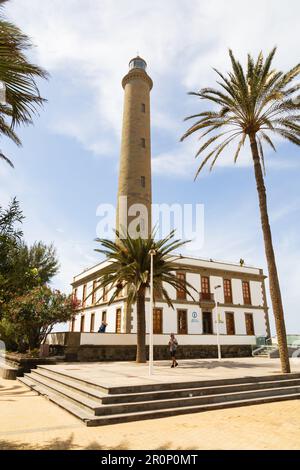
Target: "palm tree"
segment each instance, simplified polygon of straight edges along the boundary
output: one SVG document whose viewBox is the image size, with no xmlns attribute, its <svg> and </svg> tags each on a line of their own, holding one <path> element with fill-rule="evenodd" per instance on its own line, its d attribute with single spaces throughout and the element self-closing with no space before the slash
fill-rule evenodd
<svg viewBox="0 0 300 470">
<path fill-rule="evenodd" d="M 235 163 L 247 138 L 250 142 L 252 157 L 257 188 L 263 236 L 269 276 L 270 292 L 277 333 L 282 369 L 284 373 L 290 372 L 283 307 L 268 214 L 266 192 L 264 181 L 265 166 L 263 145 L 267 144 L 275 151 L 275 146 L 270 135 L 276 134 L 300 146 L 300 109 L 299 100 L 295 99 L 295 95 L 300 88 L 300 84 L 296 85 L 292 82 L 300 74 L 300 63 L 286 73 L 272 69 L 271 67 L 276 48 L 274 48 L 265 60 L 261 52 L 256 61 L 249 55 L 246 71 L 235 58 L 231 50 L 229 52 L 232 66 L 232 70 L 225 76 L 215 69 L 219 77 L 220 89 L 205 88 L 197 92 L 189 93 L 213 104 L 214 110 L 202 112 L 186 119 L 196 118 L 197 120 L 182 137 L 181 141 L 195 132 L 203 130 L 201 138 L 211 133 L 211 137 L 202 144 L 197 153 L 196 157 L 209 148 L 208 153 L 204 158 L 196 174 L 195 179 L 204 166 L 210 161 L 210 169 L 212 169 L 225 148 L 235 139 L 239 139 L 234 158 Z M 211 147 L 221 137 L 222 141 Z"/>
<path fill-rule="evenodd" d="M 150 234 L 148 238 L 141 238 L 133 239 L 127 232 L 127 238 L 119 238 L 119 233 L 117 232 L 117 240 L 115 241 L 104 239 L 95 239 L 102 245 L 103 249 L 96 249 L 97 252 L 104 254 L 109 264 L 102 270 L 98 285 L 94 291 L 95 292 L 99 289 L 105 289 L 106 293 L 110 292 L 109 305 L 116 299 L 123 290 L 126 290 L 127 300 L 129 305 L 136 302 L 137 306 L 137 351 L 136 360 L 139 364 L 146 362 L 145 336 L 146 332 L 145 306 L 146 292 L 150 285 L 150 250 L 155 250 L 156 253 L 153 260 L 153 280 L 154 292 L 157 298 L 162 298 L 166 300 L 168 305 L 173 308 L 173 303 L 165 287 L 166 283 L 177 289 L 182 289 L 191 296 L 188 287 L 193 288 L 190 284 L 176 277 L 174 273 L 174 262 L 182 256 L 177 257 L 172 254 L 177 249 L 183 246 L 187 242 L 173 239 L 175 231 L 172 231 L 166 238 L 159 240 L 154 240 L 154 233 Z"/>
<path fill-rule="evenodd" d="M 17 125 L 27 124 L 31 124 L 33 116 L 37 113 L 39 107 L 46 101 L 41 97 L 35 79 L 47 77 L 47 72 L 41 68 L 31 63 L 25 56 L 25 52 L 32 48 L 31 40 L 15 25 L 5 19 L 0 10 L 0 82 L 5 93 L 5 99 L 0 102 L 0 134 L 7 136 L 18 145 L 22 144 L 14 130 Z M 12 166 L 12 162 L 0 151 L 0 158 L 3 159 Z M 0 0 L 0 9 L 8 1 L 6 0 Z"/>
</svg>

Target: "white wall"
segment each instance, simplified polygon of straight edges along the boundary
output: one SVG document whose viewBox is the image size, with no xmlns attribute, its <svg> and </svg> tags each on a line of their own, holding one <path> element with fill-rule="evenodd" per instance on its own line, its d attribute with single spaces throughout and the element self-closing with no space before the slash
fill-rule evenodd
<svg viewBox="0 0 300 470">
<path fill-rule="evenodd" d="M 116 323 L 116 311 L 119 307 L 122 310 L 121 315 L 121 331 L 124 331 L 125 327 L 124 310 L 124 306 L 122 300 L 110 306 L 105 305 L 101 306 L 97 306 L 90 309 L 86 309 L 83 313 L 85 317 L 85 325 L 84 332 L 90 332 L 90 328 L 91 316 L 94 312 L 95 316 L 94 332 L 97 332 L 101 324 L 102 320 L 102 313 L 106 310 L 106 318 L 107 326 L 106 331 L 111 333 L 115 333 Z M 76 316 L 76 320 L 75 327 L 74 331 L 80 331 L 80 326 L 81 318 L 82 314 L 81 313 Z"/>
<path fill-rule="evenodd" d="M 80 345 L 136 345 L 136 334 L 125 334 L 93 333 L 81 334 L 80 341 Z M 179 345 L 217 345 L 217 339 L 216 335 L 176 335 Z M 255 345 L 256 341 L 255 337 L 243 336 L 233 335 L 235 336 L 227 336 L 220 336 L 220 344 L 228 345 L 241 344 L 251 344 Z M 165 334 L 166 335 L 154 335 L 154 345 L 168 345 L 169 335 Z M 146 344 L 148 344 L 149 335 L 146 335 Z"/>
<path fill-rule="evenodd" d="M 225 312 L 234 312 L 236 335 L 246 335 L 245 313 L 253 313 L 255 336 L 263 336 L 267 334 L 263 306 L 263 298 L 261 285 L 261 281 L 250 281 L 251 298 L 253 306 L 261 306 L 261 309 L 243 308 L 238 305 L 243 305 L 242 283 L 241 279 L 232 279 L 232 291 L 234 307 L 219 307 L 219 313 L 223 322 L 220 325 L 220 333 L 226 336 L 226 332 Z M 176 290 L 170 286 L 165 286 L 171 298 L 174 299 L 174 310 L 165 303 L 157 302 L 155 306 L 163 309 L 163 332 L 167 334 L 172 332 L 177 333 L 177 309 L 187 309 L 188 329 L 188 334 L 202 334 L 202 312 L 200 306 L 196 304 L 180 304 L 176 302 Z M 103 310 L 107 312 L 107 333 L 115 333 L 116 323 L 116 311 L 118 307 L 122 309 L 121 331 L 125 333 L 125 326 L 124 309 L 123 300 L 110 306 L 104 305 L 91 308 L 84 311 L 85 317 L 85 332 L 90 332 L 90 324 L 91 314 L 95 312 L 95 323 L 94 330 L 97 331 L 101 323 Z M 224 303 L 223 278 L 219 276 L 210 276 L 210 287 L 218 302 Z M 201 281 L 200 274 L 194 273 L 187 273 L 187 281 L 193 285 L 197 290 L 194 294 L 196 300 L 201 289 Z M 132 332 L 136 334 L 136 305 L 133 306 Z M 149 332 L 148 324 L 149 320 L 149 301 L 146 304 L 146 328 Z M 80 321 L 81 313 L 76 317 L 75 331 L 80 331 Z M 77 295 L 80 300 L 82 299 L 83 285 L 77 287 Z M 216 313 L 214 309 L 213 314 L 213 330 L 216 334 Z M 91 280 L 87 285 L 87 294 L 91 293 L 93 284 Z M 87 301 L 87 306 L 91 305 L 92 301 L 92 295 Z M 216 285 L 222 285 L 220 289 L 215 290 Z M 249 268 L 252 274 L 256 268 Z M 149 298 L 149 288 L 146 294 Z M 231 270 L 238 271 L 231 266 Z M 190 296 L 186 300 L 193 300 Z M 241 271 L 245 272 L 244 267 Z M 259 271 L 256 269 L 256 275 Z"/>
</svg>

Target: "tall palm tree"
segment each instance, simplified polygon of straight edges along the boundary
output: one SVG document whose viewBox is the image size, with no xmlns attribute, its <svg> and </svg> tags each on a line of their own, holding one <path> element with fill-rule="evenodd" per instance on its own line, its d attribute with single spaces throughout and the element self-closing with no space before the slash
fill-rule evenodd
<svg viewBox="0 0 300 470">
<path fill-rule="evenodd" d="M 106 293 L 110 293 L 109 304 L 113 302 L 124 289 L 127 296 L 127 302 L 131 304 L 136 302 L 137 308 L 137 350 L 136 361 L 140 363 L 146 362 L 146 355 L 145 340 L 146 330 L 145 307 L 146 291 L 150 284 L 150 250 L 155 250 L 156 254 L 153 258 L 153 280 L 154 292 L 158 298 L 162 298 L 166 300 L 168 305 L 173 307 L 172 301 L 165 287 L 166 284 L 170 285 L 176 289 L 182 289 L 187 293 L 191 295 L 188 287 L 193 288 L 190 284 L 176 277 L 174 270 L 174 261 L 182 257 L 174 256 L 174 251 L 181 247 L 187 242 L 173 239 L 175 231 L 172 231 L 166 238 L 159 240 L 154 240 L 154 232 L 145 239 L 140 237 L 134 240 L 127 232 L 127 238 L 120 238 L 117 231 L 117 241 L 102 239 L 95 239 L 102 245 L 102 249 L 97 249 L 94 251 L 104 254 L 109 264 L 102 270 L 98 285 L 94 291 L 95 292 L 99 289 L 105 289 Z"/>
<path fill-rule="evenodd" d="M 0 82 L 5 92 L 5 99 L 0 104 L 0 134 L 7 136 L 18 145 L 22 144 L 15 131 L 15 126 L 25 124 L 31 124 L 33 116 L 37 113 L 38 109 L 45 101 L 40 95 L 36 82 L 37 79 L 47 77 L 47 72 L 41 68 L 31 63 L 26 57 L 25 52 L 32 48 L 31 40 L 15 25 L 4 18 L 1 9 L 8 0 L 0 0 Z M 12 162 L 0 151 L 0 158 L 3 159 L 12 166 Z"/>
<path fill-rule="evenodd" d="M 213 110 L 201 112 L 185 119 L 198 119 L 182 137 L 182 141 L 195 132 L 204 131 L 199 138 L 212 134 L 201 146 L 196 155 L 197 157 L 209 148 L 196 174 L 194 179 L 209 161 L 211 170 L 225 148 L 235 139 L 239 139 L 234 158 L 235 163 L 247 138 L 250 142 L 252 157 L 257 188 L 263 235 L 269 275 L 270 292 L 278 339 L 278 343 L 282 368 L 283 373 L 290 372 L 283 307 L 269 220 L 267 206 L 266 190 L 264 180 L 265 167 L 263 145 L 267 144 L 275 151 L 275 146 L 270 136 L 276 134 L 300 146 L 300 107 L 299 100 L 295 96 L 300 87 L 292 82 L 300 74 L 300 63 L 286 73 L 271 68 L 276 48 L 274 48 L 265 60 L 261 52 L 256 61 L 249 55 L 246 71 L 235 58 L 231 50 L 229 52 L 232 66 L 232 70 L 225 76 L 215 69 L 219 77 L 218 83 L 221 88 L 205 88 L 191 94 L 208 101 L 214 106 Z M 222 141 L 211 148 L 210 146 L 222 137 Z"/>
</svg>

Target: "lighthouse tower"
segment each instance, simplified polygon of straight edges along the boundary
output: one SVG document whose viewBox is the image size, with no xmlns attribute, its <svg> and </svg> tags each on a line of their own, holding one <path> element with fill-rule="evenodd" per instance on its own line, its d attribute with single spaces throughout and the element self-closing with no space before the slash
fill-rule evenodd
<svg viewBox="0 0 300 470">
<path fill-rule="evenodd" d="M 135 236 L 136 228 L 145 238 L 151 231 L 151 206 L 152 202 L 151 187 L 151 151 L 150 128 L 150 93 L 153 83 L 146 71 L 147 63 L 138 55 L 129 62 L 129 71 L 122 80 L 122 84 L 124 91 L 124 101 L 122 134 L 119 177 L 116 227 L 120 234 L 125 233 L 129 230 L 130 235 Z"/>
</svg>

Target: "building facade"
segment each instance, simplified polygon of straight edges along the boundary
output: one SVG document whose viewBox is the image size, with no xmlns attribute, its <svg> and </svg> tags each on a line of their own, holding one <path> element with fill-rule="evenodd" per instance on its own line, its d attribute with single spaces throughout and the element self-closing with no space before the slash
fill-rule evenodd
<svg viewBox="0 0 300 470">
<path fill-rule="evenodd" d="M 165 286 L 174 304 L 174 309 L 168 306 L 166 302 L 160 299 L 155 299 L 153 314 L 154 335 L 167 335 L 172 332 L 178 335 L 188 336 L 195 335 L 194 340 L 199 344 L 215 344 L 215 337 L 217 330 L 217 318 L 221 336 L 229 336 L 232 344 L 255 344 L 257 336 L 270 336 L 268 313 L 265 290 L 265 277 L 261 269 L 194 258 L 183 258 L 174 262 L 174 271 L 176 275 L 184 277 L 195 289 L 192 297 L 167 285 Z M 126 291 L 109 306 L 109 296 L 100 289 L 94 293 L 106 261 L 75 276 L 72 284 L 73 288 L 73 295 L 79 300 L 78 314 L 70 324 L 70 331 L 85 333 L 93 333 L 98 331 L 102 321 L 107 323 L 107 333 L 136 333 L 136 306 L 127 307 Z M 146 299 L 146 322 L 148 331 L 150 295 L 148 291 Z M 183 341 L 187 344 L 192 340 L 187 338 Z"/>
</svg>

